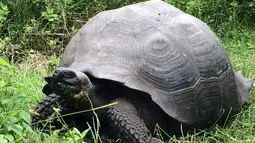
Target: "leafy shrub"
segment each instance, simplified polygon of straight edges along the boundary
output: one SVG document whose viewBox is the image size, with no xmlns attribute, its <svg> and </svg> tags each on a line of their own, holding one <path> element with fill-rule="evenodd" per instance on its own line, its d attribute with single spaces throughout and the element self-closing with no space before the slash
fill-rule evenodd
<svg viewBox="0 0 255 143">
<path fill-rule="evenodd" d="M 22 61 L 23 57 L 25 57 L 33 51 L 39 51 L 45 55 L 60 55 L 70 39 L 82 25 L 92 17 L 101 11 L 120 7 L 126 5 L 143 1 L 146 0 L 117 0 L 113 1 L 107 0 L 97 0 L 93 1 L 89 0 L 43 0 L 45 1 L 37 0 L 3 0 L 0 3 L 0 51 L 2 55 L 8 56 L 11 62 L 17 62 Z M 243 24 L 254 25 L 255 13 L 255 0 L 248 0 L 246 1 L 238 0 L 182 0 L 184 1 L 177 0 L 165 0 L 186 12 L 191 14 L 206 22 L 221 37 L 225 36 L 226 37 L 232 36 L 230 31 L 240 28 L 236 25 L 239 23 Z"/>
<path fill-rule="evenodd" d="M 168 2 L 176 6 L 186 12 L 192 15 L 193 15 L 207 23 L 219 36 L 223 37 L 223 36 L 227 37 L 231 35 L 226 35 L 224 34 L 229 33 L 236 28 L 240 28 L 236 25 L 241 24 L 243 24 L 253 26 L 255 26 L 255 21 L 254 23 L 255 15 L 255 0 L 249 0 L 245 1 L 239 0 L 181 0 L 183 1 L 175 0 L 168 0 Z"/>
<path fill-rule="evenodd" d="M 140 0 L 128 0 L 120 1 L 122 0 L 113 1 L 99 0 L 95 1 L 87 0 L 43 0 L 45 1 L 37 0 L 25 0 L 27 1 L 19 0 L 2 0 L 0 7 L 0 47 L 2 50 L 2 54 L 9 57 L 12 62 L 17 62 L 30 53 L 31 49 L 34 51 L 39 51 L 45 55 L 51 55 L 53 54 L 60 55 L 68 42 L 74 33 L 84 24 L 92 17 L 103 10 L 116 8 L 125 5 L 137 2 Z"/>
</svg>

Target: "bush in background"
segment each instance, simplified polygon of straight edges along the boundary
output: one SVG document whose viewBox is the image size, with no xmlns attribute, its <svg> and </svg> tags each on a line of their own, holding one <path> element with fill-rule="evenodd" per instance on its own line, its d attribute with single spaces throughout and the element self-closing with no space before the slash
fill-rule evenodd
<svg viewBox="0 0 255 143">
<path fill-rule="evenodd" d="M 2 56 L 8 57 L 11 62 L 14 63 L 22 61 L 24 57 L 28 57 L 28 55 L 38 51 L 44 55 L 54 55 L 59 56 L 74 33 L 93 16 L 102 11 L 117 8 L 126 5 L 146 0 L 116 0 L 112 1 L 108 0 L 43 0 L 3 0 L 0 3 L 0 51 Z M 238 0 L 165 0 L 186 12 L 195 16 L 207 23 L 219 36 L 224 37 L 232 36 L 230 31 L 235 30 L 237 24 L 252 25 L 254 26 L 255 12 L 255 5 L 254 7 L 255 0 L 248 0 L 246 1 Z"/>
<path fill-rule="evenodd" d="M 235 28 L 240 28 L 236 26 L 238 24 L 252 26 L 250 27 L 255 26 L 255 20 L 254 22 L 255 16 L 255 0 L 244 0 L 246 1 L 240 0 L 184 0 L 180 1 L 176 0 L 168 0 L 168 2 L 178 7 L 184 11 L 194 16 L 195 16 L 208 24 L 218 35 L 219 36 L 224 37 L 224 36 L 228 37 L 230 35 L 225 35 L 226 33 L 231 35 L 231 31 L 235 30 Z"/>
<path fill-rule="evenodd" d="M 45 1 L 37 0 L 3 0 L 0 4 L 0 48 L 1 54 L 7 56 L 11 62 L 15 63 L 16 62 L 22 61 L 23 57 L 27 57 L 27 54 L 33 54 L 34 51 L 39 51 L 45 55 L 50 55 L 54 54 L 59 55 L 61 54 L 65 46 L 75 32 L 92 17 L 98 13 L 104 10 L 116 8 L 125 5 L 137 2 L 140 0 L 125 1 L 119 0 L 114 1 L 102 0 L 93 0 L 95 1 L 87 0 L 43 0 Z"/>
</svg>

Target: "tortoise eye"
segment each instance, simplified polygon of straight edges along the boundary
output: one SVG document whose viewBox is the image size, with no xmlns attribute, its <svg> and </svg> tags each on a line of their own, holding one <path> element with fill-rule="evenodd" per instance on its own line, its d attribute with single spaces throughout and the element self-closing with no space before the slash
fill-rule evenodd
<svg viewBox="0 0 255 143">
<path fill-rule="evenodd" d="M 66 78 L 72 78 L 76 77 L 76 74 L 73 72 L 67 72 L 65 75 Z"/>
</svg>

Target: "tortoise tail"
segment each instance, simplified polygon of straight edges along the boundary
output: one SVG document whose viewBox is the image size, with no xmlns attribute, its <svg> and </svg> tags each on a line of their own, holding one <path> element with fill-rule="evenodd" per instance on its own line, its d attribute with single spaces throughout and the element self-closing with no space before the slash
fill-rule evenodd
<svg viewBox="0 0 255 143">
<path fill-rule="evenodd" d="M 239 104 L 242 105 L 248 102 L 249 98 L 250 98 L 249 94 L 253 86 L 254 81 L 252 80 L 254 79 L 249 78 L 245 78 L 240 72 L 236 72 L 235 75 L 237 87 L 239 94 Z"/>
</svg>

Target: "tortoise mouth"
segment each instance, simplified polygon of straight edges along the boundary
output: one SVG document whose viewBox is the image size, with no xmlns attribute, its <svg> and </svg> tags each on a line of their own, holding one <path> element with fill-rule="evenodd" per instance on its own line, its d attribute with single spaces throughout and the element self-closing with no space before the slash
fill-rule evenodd
<svg viewBox="0 0 255 143">
<path fill-rule="evenodd" d="M 52 88 L 55 93 L 61 96 L 63 96 L 68 98 L 72 98 L 76 95 L 82 92 L 86 92 L 87 93 L 92 85 L 89 79 L 84 73 L 76 71 L 66 68 L 59 68 L 53 73 L 52 82 Z"/>
<path fill-rule="evenodd" d="M 69 70 L 57 70 L 59 71 L 55 71 L 53 75 L 52 87 L 55 92 L 60 95 L 69 96 L 73 94 L 77 94 L 78 93 L 82 90 L 80 85 L 79 83 L 79 79 L 75 73 Z"/>
<path fill-rule="evenodd" d="M 66 99 L 73 101 L 75 101 L 71 103 L 75 103 L 75 105 L 87 102 L 88 101 L 89 89 L 85 90 L 82 90 L 82 87 L 78 85 L 80 84 L 75 84 L 65 81 L 61 81 L 63 82 L 59 82 L 57 83 L 58 89 L 58 91 L 56 91 L 60 94 L 59 95 Z"/>
<path fill-rule="evenodd" d="M 65 93 L 65 95 L 68 94 L 75 94 L 80 92 L 81 90 L 81 88 L 76 85 L 70 83 L 64 82 L 58 82 L 57 84 L 59 93 L 60 92 Z"/>
<path fill-rule="evenodd" d="M 58 83 L 56 84 L 54 89 L 55 89 L 54 91 L 58 94 L 64 96 L 69 96 L 74 94 L 78 94 L 82 90 L 81 87 L 80 88 L 77 84 L 69 83 L 71 82 L 62 81 L 58 81 L 60 82 L 56 82 Z"/>
</svg>

